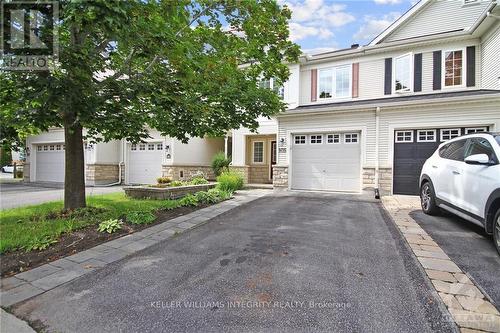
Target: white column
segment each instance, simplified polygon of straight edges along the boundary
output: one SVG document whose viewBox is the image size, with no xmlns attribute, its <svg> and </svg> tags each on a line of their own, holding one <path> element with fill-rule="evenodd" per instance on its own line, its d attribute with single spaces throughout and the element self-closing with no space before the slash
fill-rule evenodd
<svg viewBox="0 0 500 333">
<path fill-rule="evenodd" d="M 226 135 L 224 138 L 224 150 L 225 156 L 227 159 L 228 155 L 228 138 Z"/>
</svg>

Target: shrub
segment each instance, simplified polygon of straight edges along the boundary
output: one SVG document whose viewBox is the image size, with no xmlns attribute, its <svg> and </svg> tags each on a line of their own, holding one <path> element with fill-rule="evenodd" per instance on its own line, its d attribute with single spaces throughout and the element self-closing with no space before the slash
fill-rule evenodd
<svg viewBox="0 0 500 333">
<path fill-rule="evenodd" d="M 212 160 L 212 164 L 211 165 L 215 175 L 220 176 L 222 172 L 229 171 L 229 166 L 231 162 L 231 160 L 226 157 L 224 152 L 218 152 L 220 153 L 215 154 Z"/>
<path fill-rule="evenodd" d="M 16 170 L 16 173 L 15 178 L 23 178 L 23 170 Z"/>
<path fill-rule="evenodd" d="M 197 199 L 194 195 L 190 194 L 189 194 L 178 200 L 180 206 L 196 206 L 198 205 L 198 201 Z"/>
<path fill-rule="evenodd" d="M 138 225 L 145 224 L 149 224 L 155 221 L 156 217 L 154 214 L 148 211 L 131 211 L 126 214 L 126 222 Z"/>
<path fill-rule="evenodd" d="M 42 237 L 31 240 L 29 244 L 24 247 L 25 251 L 28 252 L 35 250 L 41 251 L 46 249 L 51 245 L 55 243 L 57 243 L 57 239 L 51 236 L 42 236 Z"/>
<path fill-rule="evenodd" d="M 157 179 L 157 183 L 160 184 L 168 184 L 172 182 L 172 179 L 169 177 L 158 177 Z"/>
<path fill-rule="evenodd" d="M 243 177 L 238 173 L 229 171 L 223 173 L 219 176 L 217 178 L 218 186 L 217 184 L 218 189 L 225 191 L 232 192 L 243 188 L 244 182 Z"/>
<path fill-rule="evenodd" d="M 98 227 L 97 231 L 102 232 L 113 233 L 122 228 L 123 221 L 116 219 L 112 219 L 101 222 L 98 226 Z"/>
<path fill-rule="evenodd" d="M 208 180 L 207 180 L 201 176 L 199 176 L 192 178 L 193 179 L 189 182 L 193 185 L 209 184 L 207 183 L 209 183 Z"/>
<path fill-rule="evenodd" d="M 218 199 L 218 201 L 221 201 L 226 200 L 231 198 L 232 194 L 232 192 L 224 190 L 222 190 L 218 188 L 216 188 L 208 190 L 209 194 L 211 192 L 215 193 Z"/>
<path fill-rule="evenodd" d="M 175 187 L 186 185 L 181 181 L 172 181 L 170 184 L 170 186 Z"/>
</svg>

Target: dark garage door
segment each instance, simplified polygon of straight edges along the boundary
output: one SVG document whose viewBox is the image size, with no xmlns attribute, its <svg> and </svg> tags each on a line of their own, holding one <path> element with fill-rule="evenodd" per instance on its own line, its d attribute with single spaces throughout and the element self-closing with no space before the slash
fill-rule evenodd
<svg viewBox="0 0 500 333">
<path fill-rule="evenodd" d="M 471 126 L 466 128 L 425 129 L 396 130 L 394 134 L 394 153 L 393 176 L 393 194 L 419 195 L 419 189 L 418 183 L 422 167 L 425 162 L 434 152 L 442 141 L 445 141 L 463 134 L 467 134 L 472 132 L 487 131 L 488 127 L 475 127 Z"/>
</svg>

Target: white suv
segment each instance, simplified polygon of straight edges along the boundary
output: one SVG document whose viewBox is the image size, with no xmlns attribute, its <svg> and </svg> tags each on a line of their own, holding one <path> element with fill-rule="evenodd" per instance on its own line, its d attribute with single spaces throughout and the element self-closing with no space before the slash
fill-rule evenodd
<svg viewBox="0 0 500 333">
<path fill-rule="evenodd" d="M 441 208 L 485 228 L 486 232 L 493 235 L 495 246 L 500 254 L 500 134 L 486 133 L 476 133 L 459 137 L 448 141 L 440 145 L 436 152 L 424 163 L 420 178 L 420 193 L 422 210 L 427 214 L 432 215 L 438 214 Z"/>
</svg>

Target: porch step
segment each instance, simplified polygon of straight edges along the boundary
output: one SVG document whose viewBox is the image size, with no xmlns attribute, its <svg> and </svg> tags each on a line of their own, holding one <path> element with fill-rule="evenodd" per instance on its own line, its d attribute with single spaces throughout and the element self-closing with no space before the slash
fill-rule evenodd
<svg viewBox="0 0 500 333">
<path fill-rule="evenodd" d="M 262 184 L 256 183 L 258 184 L 245 184 L 244 188 L 247 189 L 273 189 L 273 185 L 271 184 L 266 184 L 260 183 Z"/>
</svg>

